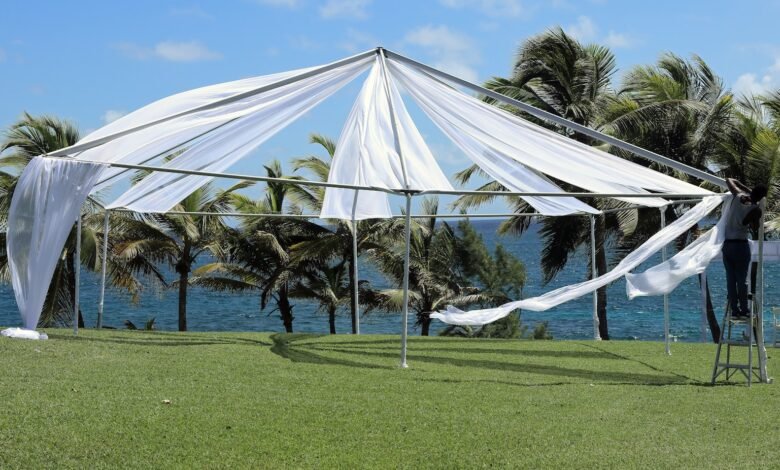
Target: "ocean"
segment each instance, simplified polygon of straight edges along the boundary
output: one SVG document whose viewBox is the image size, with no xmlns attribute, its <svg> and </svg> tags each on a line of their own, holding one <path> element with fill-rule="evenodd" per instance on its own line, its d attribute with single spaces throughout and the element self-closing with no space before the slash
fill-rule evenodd
<svg viewBox="0 0 780 470">
<path fill-rule="evenodd" d="M 189 290 L 187 310 L 189 331 L 251 331 L 284 332 L 279 315 L 270 307 L 261 312 L 258 294 L 232 294 L 215 292 L 196 287 Z M 543 285 L 540 265 L 541 241 L 538 234 L 539 225 L 535 224 L 521 236 L 497 236 L 498 220 L 475 219 L 473 223 L 490 249 L 499 242 L 526 265 L 527 276 L 524 297 L 531 297 L 562 286 L 582 281 L 587 278 L 589 246 L 571 257 L 565 269 L 551 282 Z M 663 297 L 640 298 L 628 301 L 625 291 L 625 281 L 621 279 L 608 286 L 608 321 L 610 337 L 616 339 L 663 340 Z M 149 318 L 155 318 L 155 327 L 160 330 L 177 330 L 178 295 L 176 289 L 157 291 L 151 288 L 145 290 L 137 304 L 133 304 L 127 293 L 108 287 L 106 294 L 103 325 L 122 328 L 126 319 L 142 327 Z M 593 337 L 592 295 L 588 295 L 543 312 L 521 312 L 521 320 L 531 331 L 537 322 L 547 321 L 549 330 L 555 339 L 589 339 Z M 683 282 L 670 296 L 671 334 L 675 341 L 701 341 L 701 293 L 697 277 L 692 277 Z M 328 333 L 327 315 L 318 313 L 316 303 L 295 300 L 294 327 L 295 332 Z M 99 274 L 82 270 L 81 305 L 87 326 L 94 326 L 96 320 L 100 279 Z M 400 314 L 373 313 L 361 317 L 361 334 L 398 334 L 400 329 Z M 780 294 L 775 287 L 780 279 L 780 264 L 766 264 L 765 269 L 765 315 L 768 339 L 772 334 L 770 328 L 771 306 L 780 305 Z M 707 271 L 709 287 L 719 320 L 725 303 L 725 273 L 721 261 L 715 259 Z M 22 326 L 10 285 L 0 285 L 0 326 Z M 360 270 L 361 279 L 369 279 L 374 287 L 390 287 L 382 276 L 362 259 Z M 337 318 L 337 333 L 350 333 L 350 319 L 346 311 Z M 642 270 L 662 261 L 659 253 L 638 269 Z M 447 325 L 434 320 L 431 330 L 433 336 Z M 419 335 L 419 328 L 414 327 L 414 317 L 410 314 L 409 333 Z M 711 338 L 708 329 L 705 338 Z"/>
</svg>

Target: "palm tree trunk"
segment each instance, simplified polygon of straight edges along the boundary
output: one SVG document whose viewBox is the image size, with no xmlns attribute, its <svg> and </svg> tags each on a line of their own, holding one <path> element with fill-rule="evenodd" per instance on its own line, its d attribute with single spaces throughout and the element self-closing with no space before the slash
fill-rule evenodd
<svg viewBox="0 0 780 470">
<path fill-rule="evenodd" d="M 711 333 L 713 342 L 717 344 L 720 338 L 720 326 L 715 314 L 710 293 L 709 283 L 706 284 L 706 314 L 707 320 Z M 698 277 L 700 286 L 706 273 L 701 273 Z"/>
<path fill-rule="evenodd" d="M 180 271 L 179 288 L 178 315 L 178 323 L 179 331 L 187 331 L 186 305 L 187 299 L 188 277 L 188 271 Z"/>
<path fill-rule="evenodd" d="M 328 309 L 328 318 L 329 322 L 330 334 L 336 334 L 336 310 L 335 306 L 330 306 Z"/>
<path fill-rule="evenodd" d="M 278 290 L 278 301 L 277 303 L 283 323 L 286 333 L 293 333 L 293 322 L 294 318 L 293 313 L 293 308 L 289 301 L 287 285 L 286 285 Z"/>
<path fill-rule="evenodd" d="M 595 228 L 596 250 L 596 261 L 597 275 L 600 276 L 607 273 L 607 262 L 605 246 L 605 217 L 597 217 Z M 597 314 L 599 322 L 599 334 L 602 340 L 609 340 L 607 313 L 607 286 L 597 289 Z"/>
<path fill-rule="evenodd" d="M 429 315 L 425 315 L 421 320 L 421 336 L 429 336 L 430 326 L 432 322 L 432 321 Z"/>
<path fill-rule="evenodd" d="M 186 315 L 188 279 L 191 268 L 190 263 L 190 245 L 189 240 L 185 238 L 181 257 L 176 265 L 176 270 L 179 274 L 179 288 L 178 311 L 178 323 L 179 331 L 187 331 L 187 320 Z"/>
</svg>

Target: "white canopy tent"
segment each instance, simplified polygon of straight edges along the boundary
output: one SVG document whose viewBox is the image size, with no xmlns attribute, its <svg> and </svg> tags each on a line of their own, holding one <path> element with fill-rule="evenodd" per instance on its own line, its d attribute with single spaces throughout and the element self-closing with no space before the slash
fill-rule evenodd
<svg viewBox="0 0 780 470">
<path fill-rule="evenodd" d="M 425 194 L 467 194 L 453 188 L 407 112 L 401 92 L 405 91 L 446 136 L 477 165 L 509 190 L 495 195 L 523 197 L 541 216 L 600 215 L 600 211 L 576 198 L 613 197 L 639 206 L 663 208 L 672 202 L 668 198 L 703 198 L 703 202 L 652 238 L 626 263 L 607 275 L 612 280 L 622 276 L 720 204 L 722 196 L 568 138 L 488 104 L 453 87 L 463 87 L 710 183 L 726 187 L 720 178 L 582 126 L 452 76 L 380 47 L 330 64 L 204 87 L 167 97 L 123 117 L 85 137 L 75 145 L 34 159 L 21 176 L 9 213 L 8 254 L 14 289 L 25 329 L 35 329 L 48 284 L 39 280 L 49 279 L 68 232 L 88 194 L 109 187 L 135 169 L 150 170 L 150 174 L 106 206 L 107 210 L 127 210 L 150 213 L 170 211 L 179 201 L 217 176 L 269 182 L 276 179 L 226 173 L 236 162 L 248 156 L 257 147 L 368 69 L 369 73 L 343 128 L 327 183 L 294 180 L 289 183 L 325 186 L 326 194 L 320 218 L 350 220 L 392 217 L 387 195 L 401 195 L 406 199 L 404 303 L 402 315 L 402 366 L 406 367 L 406 337 L 408 308 L 409 241 L 412 197 Z M 570 288 L 565 299 L 581 296 L 611 281 L 604 276 Z M 464 322 L 476 322 L 480 312 L 452 311 L 432 315 L 445 321 L 458 314 Z M 587 191 L 569 194 L 553 182 L 554 178 Z M 538 300 L 526 299 L 520 302 L 524 309 Z M 511 311 L 508 305 L 492 310 Z"/>
</svg>

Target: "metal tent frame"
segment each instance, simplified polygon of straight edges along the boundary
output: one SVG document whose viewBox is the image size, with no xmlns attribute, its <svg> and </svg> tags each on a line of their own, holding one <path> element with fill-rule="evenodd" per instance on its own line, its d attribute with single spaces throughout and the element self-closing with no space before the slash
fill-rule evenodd
<svg viewBox="0 0 780 470">
<path fill-rule="evenodd" d="M 379 191 L 406 197 L 405 225 L 404 298 L 402 316 L 402 338 L 401 367 L 407 367 L 407 337 L 410 227 L 412 198 L 419 195 L 436 194 L 464 195 L 469 194 L 508 196 L 574 197 L 591 198 L 639 197 L 696 198 L 702 194 L 667 194 L 549 193 L 486 191 L 448 191 L 432 190 L 416 191 L 409 188 L 404 159 L 400 149 L 396 119 L 390 97 L 390 88 L 386 64 L 388 58 L 409 64 L 432 77 L 452 83 L 519 109 L 534 116 L 583 134 L 650 161 L 672 168 L 695 178 L 708 182 L 725 189 L 726 185 L 723 179 L 590 128 L 581 125 L 454 76 L 381 47 L 370 50 L 305 72 L 268 85 L 251 90 L 142 125 L 45 155 L 51 157 L 73 155 L 151 126 L 197 112 L 218 107 L 317 75 L 377 54 L 385 66 L 383 76 L 389 107 L 395 147 L 400 158 L 404 179 L 404 188 L 393 189 L 280 178 L 274 178 L 190 170 L 183 170 L 146 165 L 138 165 L 80 160 L 84 162 L 98 163 L 127 170 L 133 169 L 225 178 L 232 178 L 252 181 L 279 182 L 356 190 L 352 214 L 353 250 L 354 269 L 357 274 L 357 224 L 355 220 L 355 205 L 359 191 Z M 102 325 L 104 296 L 105 266 L 104 261 L 98 322 Z M 668 313 L 668 300 L 665 295 L 665 342 L 669 354 Z M 594 337 L 598 340 L 598 319 L 595 313 L 596 300 L 594 296 Z M 761 282 L 758 287 L 762 291 L 758 294 L 761 314 L 763 305 L 763 286 Z M 595 221 L 591 215 L 591 236 L 595 243 Z M 104 221 L 104 238 L 108 233 L 108 209 Z M 763 273 L 763 259 L 759 256 L 759 273 Z M 759 239 L 759 253 L 762 253 L 763 239 L 763 235 Z M 595 244 L 592 248 L 592 256 L 595 257 Z M 206 131 L 203 136 L 221 126 Z M 104 240 L 104 257 L 107 248 Z"/>
</svg>

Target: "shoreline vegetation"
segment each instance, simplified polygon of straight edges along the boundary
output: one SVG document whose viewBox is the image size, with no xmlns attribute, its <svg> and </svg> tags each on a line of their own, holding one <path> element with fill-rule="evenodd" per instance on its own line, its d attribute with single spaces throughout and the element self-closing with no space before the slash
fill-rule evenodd
<svg viewBox="0 0 780 470">
<path fill-rule="evenodd" d="M 195 286 L 219 292 L 242 292 L 257 296 L 259 311 L 277 314 L 286 332 L 295 332 L 296 301 L 316 302 L 332 334 L 336 334 L 336 316 L 352 317 L 351 332 L 356 330 L 355 290 L 363 313 L 400 311 L 402 306 L 403 252 L 401 220 L 368 220 L 357 223 L 357 252 L 388 280 L 389 287 L 379 288 L 353 271 L 352 226 L 347 222 L 253 217 L 229 224 L 223 213 L 318 213 L 324 197 L 323 189 L 288 183 L 269 183 L 263 186 L 242 181 L 226 189 L 207 184 L 181 201 L 173 210 L 214 215 L 192 215 L 111 213 L 107 260 L 102 260 L 103 216 L 98 193 L 86 202 L 82 214 L 81 260 L 75 260 L 75 225 L 54 271 L 39 327 L 68 326 L 73 316 L 76 265 L 99 273 L 106 264 L 109 286 L 127 292 L 134 301 L 156 289 L 172 289 L 178 293 L 178 330 L 187 331 L 188 288 Z M 702 58 L 695 55 L 688 59 L 664 52 L 656 63 L 629 68 L 618 82 L 616 58 L 606 46 L 581 43 L 557 27 L 527 39 L 520 46 L 510 75 L 489 79 L 485 87 L 695 167 L 737 179 L 751 186 L 761 183 L 769 188 L 766 229 L 772 237 L 780 225 L 779 202 L 774 199 L 780 165 L 780 89 L 763 95 L 734 96 Z M 415 219 L 412 228 L 409 308 L 423 337 L 430 333 L 431 313 L 451 304 L 463 309 L 492 307 L 522 297 L 526 279 L 525 265 L 499 243 L 492 251 L 468 220 L 450 222 L 434 217 Z M 3 226 L 18 175 L 33 157 L 74 144 L 80 137 L 75 125 L 54 117 L 26 115 L 4 132 L 0 153 L 0 222 Z M 655 207 L 614 212 L 595 218 L 595 275 L 605 274 L 616 262 L 658 230 L 662 216 Z M 538 219 L 543 247 L 540 262 L 545 283 L 555 278 L 582 248 L 590 246 L 590 226 L 584 217 L 550 217 Z M 267 163 L 261 170 L 266 177 L 326 180 L 337 143 L 317 133 L 310 135 L 314 155 Z M 516 338 L 528 333 L 516 313 L 482 329 L 448 328 L 443 331 L 452 336 Z M 495 196 L 464 195 L 446 208 L 434 197 L 422 200 L 422 212 L 429 214 L 474 211 L 495 200 Z M 506 189 L 472 165 L 452 175 L 455 182 L 497 192 Z M 518 215 L 501 222 L 497 233 L 522 237 L 533 218 Z M 597 290 L 597 308 L 601 338 L 609 339 L 607 287 Z M 589 145 L 603 144 L 501 105 L 506 110 Z M 9 281 L 4 232 L 0 234 L 0 280 Z M 719 336 L 718 318 L 708 295 L 707 317 L 713 340 Z M 531 207 L 520 198 L 508 198 L 511 213 L 531 213 Z M 534 337 L 549 338 L 545 323 L 528 325 Z M 624 208 L 626 203 L 603 199 L 596 204 L 601 209 Z M 695 227 L 678 241 L 678 249 L 693 240 L 702 227 Z M 650 164 L 612 147 L 604 149 L 645 166 Z M 682 215 L 677 205 L 664 210 L 667 223 Z M 682 178 L 688 178 L 653 163 L 652 168 Z M 258 198 L 248 197 L 247 188 L 260 189 Z M 139 171 L 132 176 L 133 185 L 147 175 Z M 85 327 L 82 312 L 78 312 L 80 326 Z M 176 159 L 180 151 L 163 158 Z M 208 255 L 211 262 L 199 264 Z"/>
<path fill-rule="evenodd" d="M 47 328 L 52 341 L 0 341 L 6 379 L 0 385 L 6 411 L 0 417 L 0 468 L 169 467 L 469 468 L 482 467 L 588 468 L 593 467 L 764 467 L 780 458 L 773 427 L 759 421 L 780 397 L 777 386 L 708 386 L 715 345 L 678 343 L 673 356 L 663 355 L 663 346 L 655 342 L 531 341 L 421 337 L 409 338 L 409 369 L 398 369 L 399 336 L 375 336 L 238 333 L 197 333 L 85 330 L 75 338 L 69 330 Z M 770 376 L 776 373 L 776 362 L 769 361 Z"/>
</svg>

